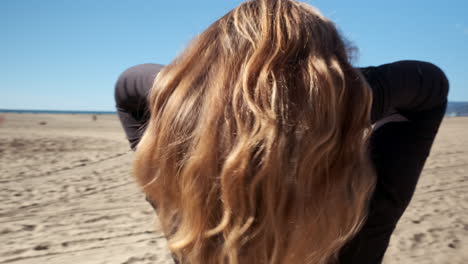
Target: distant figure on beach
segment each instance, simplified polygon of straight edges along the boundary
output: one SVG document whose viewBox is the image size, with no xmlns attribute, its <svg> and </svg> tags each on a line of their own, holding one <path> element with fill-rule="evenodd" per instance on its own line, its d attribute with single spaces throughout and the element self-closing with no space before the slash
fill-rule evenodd
<svg viewBox="0 0 468 264">
<path fill-rule="evenodd" d="M 411 199 L 446 109 L 449 84 L 444 72 L 433 64 L 421 61 L 405 60 L 361 68 L 352 67 L 351 59 L 353 48 L 338 32 L 335 24 L 310 5 L 292 0 L 252 0 L 243 3 L 215 22 L 195 38 L 185 50 L 168 65 L 144 64 L 131 67 L 120 75 L 115 87 L 117 111 L 131 146 L 136 152 L 133 174 L 156 211 L 176 262 L 196 264 L 227 263 L 231 264 L 270 263 L 353 263 L 374 264 L 381 263 L 393 231 Z"/>
<path fill-rule="evenodd" d="M 97 119 L 97 115 L 93 114 L 95 115 L 92 115 L 92 119 L 93 121 L 97 121 L 98 117 Z"/>
</svg>

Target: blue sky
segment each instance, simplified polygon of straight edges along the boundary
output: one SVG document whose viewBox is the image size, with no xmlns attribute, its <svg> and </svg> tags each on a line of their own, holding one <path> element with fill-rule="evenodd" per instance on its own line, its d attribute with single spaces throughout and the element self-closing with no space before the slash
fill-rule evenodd
<svg viewBox="0 0 468 264">
<path fill-rule="evenodd" d="M 128 67 L 142 63 L 156 63 L 167 64 L 178 54 L 193 37 L 242 1 L 236 0 L 69 0 L 1 0 L 0 5 L 0 109 L 101 110 L 114 110 L 113 87 L 118 75 Z M 435 1 L 431 0 L 394 0 L 390 1 L 360 0 L 349 1 L 326 0 L 307 1 L 319 8 L 324 15 L 335 21 L 345 36 L 361 50 L 355 66 L 376 65 L 403 59 L 425 60 L 436 64 L 446 72 L 451 84 L 449 101 L 468 101 L 468 0 Z"/>
</svg>

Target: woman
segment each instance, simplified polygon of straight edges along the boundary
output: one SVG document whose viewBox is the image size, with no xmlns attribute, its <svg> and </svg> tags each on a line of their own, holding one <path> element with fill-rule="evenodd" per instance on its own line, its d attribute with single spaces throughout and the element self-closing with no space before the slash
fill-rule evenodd
<svg viewBox="0 0 468 264">
<path fill-rule="evenodd" d="M 157 212 L 171 250 L 181 263 L 381 263 L 391 235 L 409 202 L 445 112 L 447 102 L 448 82 L 443 72 L 433 64 L 417 61 L 400 61 L 379 66 L 356 69 L 350 63 L 350 48 L 337 31 L 334 24 L 309 5 L 292 0 L 252 0 L 242 4 L 214 23 L 194 40 L 186 50 L 167 66 L 149 64 L 132 67 L 121 75 L 116 85 L 116 99 L 118 112 L 132 148 L 137 150 L 133 173 Z M 401 122 L 381 123 L 388 115 Z M 379 128 L 372 131 L 372 124 L 378 124 Z"/>
</svg>

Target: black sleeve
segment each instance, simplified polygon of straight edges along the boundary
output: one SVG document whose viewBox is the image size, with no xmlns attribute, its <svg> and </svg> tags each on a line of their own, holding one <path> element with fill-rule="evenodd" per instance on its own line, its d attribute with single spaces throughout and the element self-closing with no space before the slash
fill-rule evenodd
<svg viewBox="0 0 468 264">
<path fill-rule="evenodd" d="M 376 264 L 381 263 L 393 232 L 397 223 L 407 207 L 413 195 L 417 183 L 446 110 L 449 84 L 445 74 L 436 66 L 427 62 L 415 61 L 400 61 L 375 67 L 369 67 L 360 69 L 371 87 L 373 94 L 372 119 L 373 123 L 393 113 L 397 113 L 407 118 L 408 121 L 386 123 L 372 133 L 370 140 L 370 153 L 377 175 L 376 189 L 371 199 L 368 217 L 362 228 L 354 238 L 346 244 L 339 255 L 339 263 L 359 263 Z"/>
<path fill-rule="evenodd" d="M 448 87 L 449 87 L 448 80 L 443 71 L 439 67 L 427 62 L 406 60 L 408 61 L 399 61 L 374 67 L 359 68 L 370 85 L 373 92 L 373 97 L 372 114 L 371 118 L 373 123 L 387 115 L 397 112 L 411 120 L 423 119 L 426 112 L 447 103 Z M 432 116 L 427 117 L 432 119 Z"/>
<path fill-rule="evenodd" d="M 115 98 L 117 113 L 125 132 L 131 148 L 134 149 L 138 143 L 144 131 L 145 126 L 149 116 L 147 97 L 156 76 L 163 67 L 163 65 L 155 64 L 140 64 L 132 67 L 123 72 L 119 77 L 115 85 Z"/>
</svg>

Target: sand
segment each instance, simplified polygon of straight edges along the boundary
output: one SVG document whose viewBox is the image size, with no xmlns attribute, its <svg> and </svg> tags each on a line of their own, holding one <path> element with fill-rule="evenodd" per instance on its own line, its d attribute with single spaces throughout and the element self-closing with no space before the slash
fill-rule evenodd
<svg viewBox="0 0 468 264">
<path fill-rule="evenodd" d="M 130 172 L 133 155 L 129 148 L 116 115 L 99 115 L 96 121 L 89 115 L 29 114 L 0 114 L 0 198 L 2 203 L 0 207 L 0 263 L 100 263 L 172 263 L 166 248 L 166 241 L 160 232 L 154 228 L 156 221 L 155 215 L 134 181 Z M 446 263 L 455 264 L 468 263 L 468 118 L 456 118 L 444 119 L 413 199 L 395 231 L 383 264 L 418 263 Z"/>
</svg>

